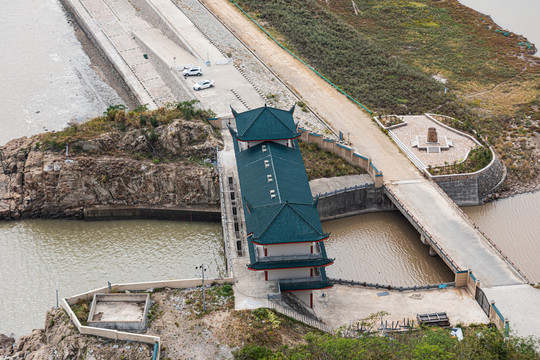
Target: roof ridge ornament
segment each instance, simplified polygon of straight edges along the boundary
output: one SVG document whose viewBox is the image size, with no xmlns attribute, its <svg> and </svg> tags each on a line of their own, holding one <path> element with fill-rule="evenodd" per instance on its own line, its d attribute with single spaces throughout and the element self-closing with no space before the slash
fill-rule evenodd
<svg viewBox="0 0 540 360">
<path fill-rule="evenodd" d="M 233 114 L 233 117 L 236 118 L 238 114 L 234 109 L 231 104 L 230 107 Z"/>
</svg>

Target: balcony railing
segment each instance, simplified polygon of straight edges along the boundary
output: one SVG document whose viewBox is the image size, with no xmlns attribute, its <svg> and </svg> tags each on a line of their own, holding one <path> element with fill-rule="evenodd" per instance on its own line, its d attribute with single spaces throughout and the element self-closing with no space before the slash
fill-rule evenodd
<svg viewBox="0 0 540 360">
<path fill-rule="evenodd" d="M 278 282 L 280 286 L 283 284 L 288 284 L 305 283 L 323 281 L 327 281 L 321 276 L 315 276 L 311 277 L 295 278 L 283 279 L 279 279 Z"/>
<path fill-rule="evenodd" d="M 313 260 L 322 259 L 322 254 L 318 253 L 320 254 L 305 254 L 289 255 L 269 256 L 259 257 L 257 253 L 257 261 L 260 262 L 277 262 L 290 261 Z"/>
</svg>

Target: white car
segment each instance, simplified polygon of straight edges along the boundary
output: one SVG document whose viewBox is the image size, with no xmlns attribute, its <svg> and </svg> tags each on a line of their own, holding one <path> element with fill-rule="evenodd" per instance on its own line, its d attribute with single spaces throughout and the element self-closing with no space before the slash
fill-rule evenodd
<svg viewBox="0 0 540 360">
<path fill-rule="evenodd" d="M 185 77 L 190 76 L 201 76 L 202 74 L 202 68 L 200 67 L 190 67 L 188 68 L 183 70 L 183 74 Z"/>
<path fill-rule="evenodd" d="M 212 80 L 203 80 L 199 82 L 194 84 L 193 89 L 196 91 L 212 87 L 214 86 L 214 81 Z"/>
</svg>

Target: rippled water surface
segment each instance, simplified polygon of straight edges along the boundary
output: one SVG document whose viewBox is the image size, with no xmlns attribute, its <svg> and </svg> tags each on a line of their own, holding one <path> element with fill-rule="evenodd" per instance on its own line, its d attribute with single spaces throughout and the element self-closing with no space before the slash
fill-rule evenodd
<svg viewBox="0 0 540 360">
<path fill-rule="evenodd" d="M 422 244 L 418 233 L 399 212 L 387 212 L 361 215 L 332 221 L 324 222 L 323 227 L 326 232 L 331 232 L 330 238 L 324 243 L 329 257 L 336 258 L 335 264 L 327 268 L 327 273 L 330 277 L 394 285 L 410 285 L 446 282 L 454 280 L 454 275 L 440 258 L 429 256 L 429 247 Z"/>
<path fill-rule="evenodd" d="M 540 13 L 540 1 L 536 0 L 459 0 L 459 2 L 477 11 L 491 16 L 498 25 L 515 33 L 523 35 L 538 48 L 540 48 L 540 22 L 537 20 Z M 537 51 L 536 56 L 540 55 Z"/>
<path fill-rule="evenodd" d="M 70 296 L 107 285 L 107 281 L 114 283 L 173 279 L 180 278 L 195 278 L 201 275 L 194 267 L 203 263 L 208 266 L 207 277 L 226 276 L 223 248 L 221 223 L 207 223 L 160 221 L 127 221 L 93 222 L 58 220 L 28 220 L 15 222 L 0 222 L 0 333 L 23 335 L 35 328 L 43 327 L 46 310 L 55 305 L 55 288 L 58 281 L 60 297 Z"/>
<path fill-rule="evenodd" d="M 123 103 L 115 91 L 102 81 L 90 67 L 90 61 L 76 37 L 58 0 L 21 0 L 19 1 L 2 1 L 2 20 L 0 24 L 0 70 L 2 82 L 0 89 L 0 146 L 14 138 L 62 128 L 71 120 L 82 121 L 101 114 L 109 105 Z"/>
<path fill-rule="evenodd" d="M 480 206 L 464 208 L 465 212 L 479 225 L 488 236 L 529 278 L 530 282 L 540 282 L 540 264 L 538 260 L 540 256 L 540 192 L 519 195 Z"/>
</svg>

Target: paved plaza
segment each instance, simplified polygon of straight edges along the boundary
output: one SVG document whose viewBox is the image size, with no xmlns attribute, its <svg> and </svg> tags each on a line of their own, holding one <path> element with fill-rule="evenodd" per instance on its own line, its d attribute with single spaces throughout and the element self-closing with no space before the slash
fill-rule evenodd
<svg viewBox="0 0 540 360">
<path fill-rule="evenodd" d="M 422 291 L 411 292 L 387 291 L 383 289 L 373 289 L 341 285 L 336 285 L 331 289 L 314 292 L 314 311 L 331 327 L 335 329 L 367 318 L 371 315 L 383 311 L 389 314 L 382 319 L 389 322 L 396 321 L 402 322 L 404 318 L 416 321 L 416 315 L 425 313 L 446 312 L 449 318 L 451 325 L 477 323 L 489 323 L 488 318 L 465 288 Z"/>
<path fill-rule="evenodd" d="M 468 136 L 443 126 L 439 123 L 423 115 L 416 116 L 402 116 L 407 125 L 390 130 L 394 135 L 398 137 L 401 141 L 411 152 L 415 156 L 426 166 L 443 166 L 447 164 L 459 163 L 466 159 L 469 151 L 481 145 Z M 426 145 L 426 138 L 429 127 L 435 128 L 438 136 L 438 145 L 443 146 L 447 145 L 446 138 L 452 145 L 446 150 L 441 150 L 440 152 L 429 152 L 424 149 L 422 150 L 412 145 L 417 140 L 420 146 Z"/>
</svg>

